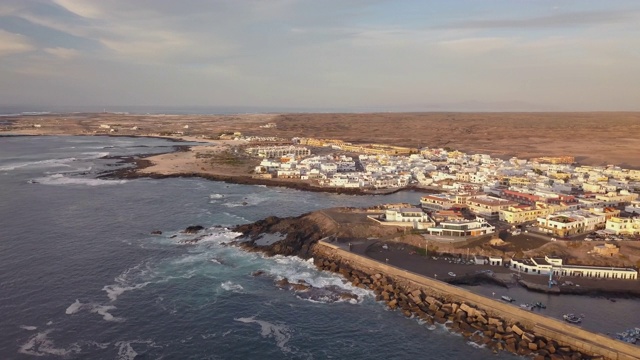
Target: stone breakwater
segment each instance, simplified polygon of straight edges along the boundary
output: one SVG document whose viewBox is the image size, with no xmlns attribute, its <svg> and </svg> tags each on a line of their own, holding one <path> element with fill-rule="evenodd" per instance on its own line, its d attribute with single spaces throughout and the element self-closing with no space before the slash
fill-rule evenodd
<svg viewBox="0 0 640 360">
<path fill-rule="evenodd" d="M 537 360 L 618 359 L 638 359 L 640 351 L 636 348 L 597 334 L 593 334 L 578 328 L 573 329 L 567 324 L 553 324 L 554 320 L 526 312 L 511 305 L 501 304 L 491 299 L 485 299 L 498 303 L 480 307 L 454 291 L 448 293 L 446 287 L 456 288 L 461 292 L 467 291 L 443 283 L 437 288 L 426 286 L 403 276 L 394 276 L 393 273 L 403 271 L 379 271 L 389 266 L 385 264 L 373 267 L 369 266 L 372 259 L 364 259 L 360 262 L 357 255 L 346 252 L 338 247 L 320 241 L 313 251 L 315 264 L 321 269 L 339 273 L 358 287 L 372 290 L 376 295 L 376 300 L 385 302 L 390 309 L 400 311 L 407 317 L 416 317 L 429 324 L 441 323 L 451 331 L 459 333 L 467 339 L 494 351 L 506 351 L 523 356 L 530 356 Z M 504 307 L 507 311 L 499 311 Z"/>
</svg>

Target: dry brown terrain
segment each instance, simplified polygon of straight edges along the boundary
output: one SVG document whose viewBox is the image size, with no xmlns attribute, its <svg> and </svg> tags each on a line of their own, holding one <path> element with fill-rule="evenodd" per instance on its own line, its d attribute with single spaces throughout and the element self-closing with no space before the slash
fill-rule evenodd
<svg viewBox="0 0 640 360">
<path fill-rule="evenodd" d="M 373 142 L 409 146 L 448 147 L 472 153 L 487 153 L 502 157 L 517 156 L 523 158 L 543 156 L 572 155 L 581 163 L 594 165 L 615 164 L 633 168 L 640 168 L 640 112 L 593 112 L 589 113 L 382 113 L 360 114 L 287 114 L 207 115 L 131 115 L 109 114 L 79 114 L 15 117 L 2 119 L 10 124 L 0 126 L 0 130 L 26 134 L 109 134 L 108 130 L 98 128 L 100 124 L 108 124 L 118 129 L 117 135 L 157 136 L 182 131 L 184 135 L 216 137 L 221 131 L 240 131 L 244 134 L 261 136 L 334 138 L 352 142 Z M 277 124 L 276 128 L 260 128 L 269 121 Z M 40 124 L 41 128 L 32 128 L 33 124 Z M 130 130 L 134 126 L 138 126 L 140 130 Z"/>
</svg>

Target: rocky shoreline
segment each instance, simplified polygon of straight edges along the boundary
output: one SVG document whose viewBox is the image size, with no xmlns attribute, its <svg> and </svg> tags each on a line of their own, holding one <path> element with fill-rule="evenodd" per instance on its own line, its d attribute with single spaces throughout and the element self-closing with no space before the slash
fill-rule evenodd
<svg viewBox="0 0 640 360">
<path fill-rule="evenodd" d="M 271 256 L 279 254 L 307 258 L 313 257 L 314 263 L 319 269 L 336 273 L 341 275 L 355 286 L 373 291 L 377 301 L 384 302 L 389 309 L 399 311 L 408 318 L 417 318 L 429 325 L 442 324 L 453 332 L 460 333 L 466 339 L 489 349 L 494 352 L 505 351 L 522 356 L 533 356 L 535 360 L 604 359 L 600 356 L 590 356 L 561 345 L 557 341 L 536 335 L 524 325 L 516 322 L 512 323 L 498 317 L 489 315 L 484 311 L 465 303 L 454 301 L 443 296 L 413 287 L 401 279 L 396 279 L 379 272 L 372 272 L 364 268 L 356 268 L 349 263 L 320 249 L 316 242 L 327 235 L 319 227 L 303 215 L 297 218 L 282 219 L 270 217 L 252 224 L 237 226 L 232 230 L 243 234 L 235 244 L 249 251 L 259 251 Z M 284 239 L 268 246 L 257 246 L 256 242 L 262 233 L 275 233 L 283 234 Z M 284 282 L 278 286 L 304 287 L 304 284 L 290 284 Z"/>
<path fill-rule="evenodd" d="M 552 337 L 542 336 L 534 331 L 531 324 L 509 320 L 495 313 L 489 314 L 481 309 L 442 293 L 437 293 L 427 288 L 420 288 L 402 278 L 395 278 L 388 274 L 347 261 L 331 252 L 326 250 L 326 246 L 319 246 L 317 241 L 328 237 L 332 240 L 335 229 L 329 229 L 321 224 L 311 213 L 291 218 L 270 217 L 251 224 L 239 225 L 231 230 L 242 234 L 234 244 L 247 250 L 261 252 L 271 256 L 277 255 L 298 256 L 307 259 L 312 257 L 316 266 L 321 270 L 330 271 L 341 275 L 355 286 L 373 291 L 377 300 L 385 303 L 390 309 L 400 311 L 407 317 L 419 319 L 429 325 L 441 324 L 447 327 L 450 331 L 462 334 L 464 338 L 495 352 L 506 351 L 523 356 L 530 356 L 538 360 L 581 359 L 604 359 L 604 356 L 592 356 L 560 343 Z M 476 284 L 487 282 L 503 286 L 507 286 L 495 279 L 480 274 L 453 280 L 448 283 Z M 576 288 L 562 293 L 589 295 L 614 295 L 602 290 Z M 261 234 L 276 234 L 282 237 L 280 241 L 264 246 L 258 245 Z M 545 289 L 534 289 L 538 284 L 523 284 L 521 279 L 520 284 L 534 291 L 541 291 Z M 615 292 L 616 295 L 635 295 Z"/>
</svg>

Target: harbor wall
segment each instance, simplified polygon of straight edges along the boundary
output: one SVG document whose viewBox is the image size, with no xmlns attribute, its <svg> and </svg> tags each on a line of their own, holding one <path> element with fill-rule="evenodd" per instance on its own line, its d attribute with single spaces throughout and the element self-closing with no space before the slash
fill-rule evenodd
<svg viewBox="0 0 640 360">
<path fill-rule="evenodd" d="M 335 245 L 319 240 L 316 251 L 328 257 L 335 257 L 355 268 L 371 273 L 379 272 L 408 285 L 422 290 L 426 293 L 433 294 L 449 301 L 463 302 L 485 311 L 488 315 L 498 317 L 510 323 L 520 323 L 536 335 L 555 340 L 560 344 L 590 355 L 602 356 L 606 359 L 619 360 L 635 360 L 640 359 L 640 348 L 634 345 L 623 342 L 598 333 L 591 332 L 557 319 L 534 313 L 506 303 L 479 295 L 465 289 L 433 279 L 347 251 Z"/>
</svg>

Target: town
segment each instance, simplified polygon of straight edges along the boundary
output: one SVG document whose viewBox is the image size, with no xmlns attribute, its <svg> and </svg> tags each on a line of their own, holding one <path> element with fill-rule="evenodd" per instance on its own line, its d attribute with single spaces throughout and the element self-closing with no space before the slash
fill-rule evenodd
<svg viewBox="0 0 640 360">
<path fill-rule="evenodd" d="M 543 157 L 530 159 L 501 159 L 485 154 L 469 154 L 449 148 L 407 148 L 377 144 L 352 144 L 337 140 L 295 138 L 287 145 L 246 146 L 246 154 L 262 159 L 253 172 L 254 177 L 283 179 L 306 182 L 327 188 L 352 188 L 373 190 L 409 188 L 431 192 L 420 197 L 419 204 L 397 204 L 384 206 L 384 212 L 368 217 L 379 224 L 407 228 L 418 232 L 428 240 L 452 242 L 490 236 L 497 237 L 500 232 L 508 231 L 510 235 L 528 234 L 552 241 L 564 240 L 597 241 L 590 252 L 603 258 L 621 256 L 616 242 L 640 239 L 640 201 L 637 194 L 640 189 L 640 170 L 625 169 L 618 166 L 594 166 L 578 165 L 572 156 Z M 527 274 L 581 276 L 597 278 L 637 279 L 637 270 L 629 267 L 608 266 L 604 267 L 564 264 L 562 259 L 553 257 L 493 259 L 478 255 L 475 262 L 498 263 Z"/>
</svg>

